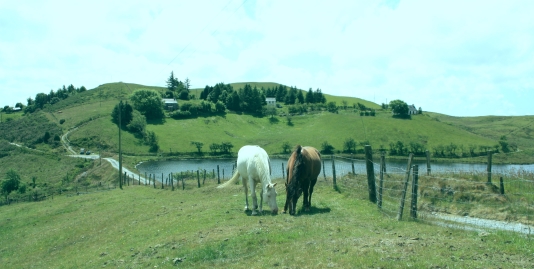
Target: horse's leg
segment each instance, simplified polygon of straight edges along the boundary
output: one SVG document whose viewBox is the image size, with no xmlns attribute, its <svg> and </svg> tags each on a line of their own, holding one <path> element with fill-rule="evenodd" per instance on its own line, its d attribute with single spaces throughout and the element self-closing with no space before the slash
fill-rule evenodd
<svg viewBox="0 0 534 269">
<path fill-rule="evenodd" d="M 261 188 L 260 197 L 259 210 L 260 214 L 263 214 L 262 210 L 263 200 L 263 187 Z"/>
<path fill-rule="evenodd" d="M 248 183 L 250 188 L 253 204 L 252 215 L 257 215 L 256 209 L 258 208 L 257 199 L 255 189 L 255 185 L 256 185 L 252 177 L 250 175 L 249 177 L 249 181 Z"/>
<path fill-rule="evenodd" d="M 247 211 L 249 209 L 248 196 L 248 190 L 247 181 L 243 178 L 242 177 L 243 187 L 244 185 L 245 199 L 246 204 L 244 210 L 245 211 Z"/>
<path fill-rule="evenodd" d="M 305 211 L 309 211 L 308 198 L 309 194 L 309 184 L 307 184 L 308 186 L 305 186 L 303 189 L 303 206 Z"/>
<path fill-rule="evenodd" d="M 312 180 L 310 184 L 309 199 L 308 203 L 308 207 L 311 208 L 311 202 L 312 194 L 314 189 L 314 185 L 315 185 L 317 180 L 316 178 Z"/>
</svg>

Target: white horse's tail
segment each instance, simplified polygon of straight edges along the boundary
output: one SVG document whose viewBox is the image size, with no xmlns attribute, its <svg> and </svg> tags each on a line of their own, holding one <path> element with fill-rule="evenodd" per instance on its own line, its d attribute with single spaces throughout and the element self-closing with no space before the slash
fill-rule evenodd
<svg viewBox="0 0 534 269">
<path fill-rule="evenodd" d="M 224 184 L 217 186 L 217 188 L 223 188 L 229 186 L 229 185 L 234 183 L 239 179 L 240 175 L 238 170 L 236 168 L 236 171 L 231 179 L 224 183 Z"/>
</svg>

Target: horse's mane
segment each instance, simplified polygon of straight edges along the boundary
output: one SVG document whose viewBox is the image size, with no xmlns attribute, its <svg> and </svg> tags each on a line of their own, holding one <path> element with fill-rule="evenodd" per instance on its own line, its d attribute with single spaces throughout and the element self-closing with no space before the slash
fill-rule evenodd
<svg viewBox="0 0 534 269">
<path fill-rule="evenodd" d="M 257 171 L 262 183 L 267 183 L 271 183 L 270 178 L 270 160 L 268 156 L 267 157 L 267 162 L 262 162 L 261 157 L 257 156 L 255 156 L 256 160 L 255 162 Z M 265 182 L 264 181 L 264 179 L 267 179 L 267 181 Z"/>
<path fill-rule="evenodd" d="M 300 166 L 303 164 L 302 157 L 302 147 L 301 145 L 297 145 L 294 150 L 292 154 L 293 158 L 292 174 L 292 178 L 295 179 L 289 182 L 288 187 L 290 189 L 295 189 L 296 192 L 300 186 L 298 183 L 298 179 L 302 170 Z"/>
</svg>

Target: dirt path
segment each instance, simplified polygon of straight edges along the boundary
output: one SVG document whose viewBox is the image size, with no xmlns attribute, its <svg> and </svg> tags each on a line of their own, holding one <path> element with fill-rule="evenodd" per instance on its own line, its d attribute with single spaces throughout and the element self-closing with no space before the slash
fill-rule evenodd
<svg viewBox="0 0 534 269">
<path fill-rule="evenodd" d="M 140 180 L 139 179 L 145 184 L 147 184 L 148 181 L 143 177 L 141 177 L 138 175 L 123 167 L 122 170 L 124 172 L 130 177 L 131 177 L 136 180 Z M 112 158 L 104 158 L 104 160 L 108 161 L 112 166 L 118 170 L 119 168 L 119 162 L 116 160 Z"/>
</svg>

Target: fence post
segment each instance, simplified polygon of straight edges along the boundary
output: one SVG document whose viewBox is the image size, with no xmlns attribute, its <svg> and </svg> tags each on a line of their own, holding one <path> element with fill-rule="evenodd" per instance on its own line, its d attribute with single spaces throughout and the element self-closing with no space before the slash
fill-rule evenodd
<svg viewBox="0 0 534 269">
<path fill-rule="evenodd" d="M 369 200 L 374 203 L 377 203 L 376 192 L 375 177 L 374 172 L 374 168 L 372 156 L 372 147 L 369 145 L 365 145 L 364 149 L 365 149 L 366 166 L 367 170 L 368 192 L 369 190 Z"/>
<path fill-rule="evenodd" d="M 354 164 L 353 153 L 351 153 L 351 160 L 352 170 L 352 174 L 355 175 L 355 169 Z"/>
<path fill-rule="evenodd" d="M 154 174 L 152 179 L 153 183 L 154 190 L 155 188 L 156 190 L 155 176 L 155 174 Z"/>
<path fill-rule="evenodd" d="M 182 186 L 182 190 L 185 190 L 185 183 L 184 178 L 182 174 L 182 171 L 181 173 Z"/>
<path fill-rule="evenodd" d="M 427 172 L 427 176 L 430 176 L 431 172 L 430 156 L 430 154 L 429 150 L 426 150 L 426 156 Z"/>
<path fill-rule="evenodd" d="M 284 164 L 282 161 L 282 174 L 284 180 L 285 178 L 285 172 L 284 168 Z"/>
<path fill-rule="evenodd" d="M 145 172 L 145 179 L 144 177 L 145 181 L 145 187 L 147 184 L 147 172 Z"/>
<path fill-rule="evenodd" d="M 413 156 L 413 152 L 409 154 L 408 162 L 406 170 L 406 174 L 405 179 L 404 186 L 402 190 L 400 205 L 397 217 L 398 222 L 399 221 L 403 218 L 402 217 L 404 206 L 405 199 L 410 175 L 411 165 Z"/>
<path fill-rule="evenodd" d="M 200 188 L 200 179 L 199 170 L 197 170 L 197 178 L 198 188 Z"/>
<path fill-rule="evenodd" d="M 326 176 L 325 167 L 325 163 L 324 159 L 322 160 L 323 164 L 323 173 L 324 179 L 326 182 Z"/>
<path fill-rule="evenodd" d="M 171 190 L 174 191 L 174 181 L 172 172 L 170 173 L 171 183 Z"/>
<path fill-rule="evenodd" d="M 418 165 L 414 165 L 413 168 L 413 173 L 412 190 L 411 205 L 410 214 L 411 218 L 416 219 L 417 217 L 417 209 L 418 189 Z"/>
<path fill-rule="evenodd" d="M 217 176 L 218 184 L 220 184 L 220 175 L 219 170 L 220 172 L 219 167 L 219 165 L 217 165 Z"/>
<path fill-rule="evenodd" d="M 487 175 L 488 179 L 487 184 L 491 184 L 491 177 L 492 171 L 491 173 L 492 167 L 492 153 L 491 151 L 487 151 L 488 160 L 487 163 Z"/>
<path fill-rule="evenodd" d="M 333 187 L 336 188 L 337 186 L 336 176 L 335 163 L 334 155 L 331 156 L 332 161 L 332 165 L 333 181 Z"/>
<path fill-rule="evenodd" d="M 383 166 L 384 168 L 385 160 L 385 152 L 383 151 L 381 151 L 380 166 L 380 177 L 378 193 L 378 199 L 377 204 L 380 209 L 382 208 L 382 199 L 383 187 L 384 171 Z"/>
<path fill-rule="evenodd" d="M 503 195 L 505 194 L 504 186 L 503 181 L 503 177 L 500 177 L 500 194 Z"/>
<path fill-rule="evenodd" d="M 161 183 L 161 189 L 164 189 L 164 175 L 162 172 Z"/>
<path fill-rule="evenodd" d="M 203 179 L 203 184 L 202 182 L 203 186 L 205 184 L 206 176 L 206 171 L 204 168 Z"/>
</svg>

